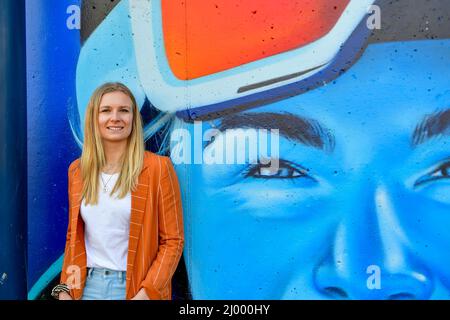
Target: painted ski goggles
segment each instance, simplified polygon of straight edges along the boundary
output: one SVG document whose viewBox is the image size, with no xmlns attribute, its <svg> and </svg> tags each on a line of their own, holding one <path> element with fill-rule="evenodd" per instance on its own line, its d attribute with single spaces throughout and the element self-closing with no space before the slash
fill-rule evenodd
<svg viewBox="0 0 450 320">
<path fill-rule="evenodd" d="M 186 120 L 192 120 L 214 114 L 250 108 L 302 93 L 336 78 L 345 69 L 345 65 L 350 66 L 362 48 L 370 32 L 366 24 L 370 6 L 376 0 L 244 0 L 218 0 L 214 1 L 194 0 L 163 0 L 159 1 L 143 0 L 130 0 L 130 14 L 139 75 L 149 99 L 157 108 L 165 112 L 176 112 L 177 116 Z"/>
</svg>

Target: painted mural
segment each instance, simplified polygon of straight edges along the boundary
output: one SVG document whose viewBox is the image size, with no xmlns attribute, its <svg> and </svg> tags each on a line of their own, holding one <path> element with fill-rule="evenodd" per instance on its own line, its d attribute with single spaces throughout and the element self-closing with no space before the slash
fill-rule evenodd
<svg viewBox="0 0 450 320">
<path fill-rule="evenodd" d="M 81 153 L 83 121 L 87 102 L 94 89 L 106 81 L 120 81 L 131 88 L 141 108 L 147 149 L 172 156 L 182 189 L 186 241 L 183 258 L 174 280 L 174 299 L 450 299 L 450 256 L 447 249 L 450 244 L 450 5 L 446 0 L 385 1 L 363 0 L 250 0 L 240 1 L 163 0 L 59 1 L 58 6 L 47 7 L 42 0 L 27 4 L 29 10 L 39 9 L 54 19 L 62 19 L 75 30 L 66 29 L 63 36 L 52 33 L 61 43 L 57 45 L 48 38 L 41 40 L 38 32 L 50 32 L 46 26 L 28 32 L 29 49 L 50 50 L 55 56 L 64 56 L 65 69 L 44 53 L 28 59 L 38 69 L 27 74 L 34 84 L 28 104 L 36 129 L 41 120 L 63 133 L 57 137 L 45 128 L 39 130 L 29 152 L 40 154 L 29 178 L 29 200 L 30 238 L 29 299 L 43 298 L 60 271 L 66 227 L 66 166 Z M 47 185 L 54 185 L 51 194 L 40 193 L 43 176 Z M 47 67 L 62 78 L 45 79 Z M 41 16 L 30 16 L 29 23 L 40 25 Z M 44 153 L 51 148 L 58 150 L 55 158 Z"/>
</svg>

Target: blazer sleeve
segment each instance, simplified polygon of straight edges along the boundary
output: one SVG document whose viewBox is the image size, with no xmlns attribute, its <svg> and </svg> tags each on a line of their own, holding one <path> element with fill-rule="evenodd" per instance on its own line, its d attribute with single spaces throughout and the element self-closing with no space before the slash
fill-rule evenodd
<svg viewBox="0 0 450 320">
<path fill-rule="evenodd" d="M 176 269 L 182 253 L 184 242 L 184 233 L 183 226 L 181 197 L 178 179 L 169 157 L 161 157 L 161 178 L 158 192 L 158 219 L 159 241 L 158 252 L 146 276 L 141 285 L 145 290 L 150 299 L 162 299 L 171 283 L 171 279 Z"/>
<path fill-rule="evenodd" d="M 68 226 L 66 236 L 66 240 L 64 254 L 63 264 L 61 272 L 60 281 L 60 283 L 63 283 L 69 285 L 67 282 L 68 275 L 66 271 L 70 263 L 71 247 L 70 248 L 71 226 L 72 222 L 71 211 L 71 181 L 72 183 L 71 175 L 73 164 L 73 163 L 69 166 L 68 173 L 68 214 L 69 212 L 68 219 Z"/>
</svg>

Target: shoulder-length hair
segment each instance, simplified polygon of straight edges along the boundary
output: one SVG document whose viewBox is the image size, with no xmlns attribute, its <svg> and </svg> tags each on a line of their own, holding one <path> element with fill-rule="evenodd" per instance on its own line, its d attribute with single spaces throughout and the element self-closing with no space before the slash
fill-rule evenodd
<svg viewBox="0 0 450 320">
<path fill-rule="evenodd" d="M 118 198 L 124 198 L 128 192 L 134 190 L 138 182 L 138 177 L 142 169 L 145 149 L 143 137 L 142 120 L 136 101 L 131 91 L 125 85 L 115 82 L 111 82 L 102 85 L 96 89 L 90 98 L 87 108 L 85 117 L 84 134 L 84 140 L 81 158 L 81 174 L 83 182 L 82 195 L 85 200 L 85 205 L 90 204 L 94 205 L 98 203 L 99 177 L 102 168 L 106 163 L 103 145 L 98 124 L 99 111 L 101 99 L 105 94 L 118 91 L 127 95 L 132 100 L 132 112 L 133 116 L 132 129 L 127 141 L 127 146 L 125 151 L 120 160 L 121 166 L 121 170 L 117 181 L 110 194 L 111 195 L 118 191 Z"/>
</svg>

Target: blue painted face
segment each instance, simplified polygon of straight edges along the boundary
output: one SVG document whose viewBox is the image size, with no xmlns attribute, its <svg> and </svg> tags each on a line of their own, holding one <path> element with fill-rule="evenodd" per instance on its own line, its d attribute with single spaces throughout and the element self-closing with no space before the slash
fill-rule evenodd
<svg viewBox="0 0 450 320">
<path fill-rule="evenodd" d="M 189 196 L 184 199 L 184 215 L 186 232 L 185 257 L 193 298 L 240 299 L 355 299 L 450 298 L 450 231 L 450 44 L 450 40 L 434 40 L 387 43 L 370 45 L 357 63 L 334 82 L 301 95 L 234 115 L 233 126 L 246 128 L 250 114 L 252 126 L 259 121 L 262 127 L 267 126 L 267 118 L 280 125 L 280 169 L 268 175 L 258 164 L 226 165 L 176 165 L 182 190 Z M 216 125 L 226 122 L 224 118 L 216 121 Z"/>
</svg>

